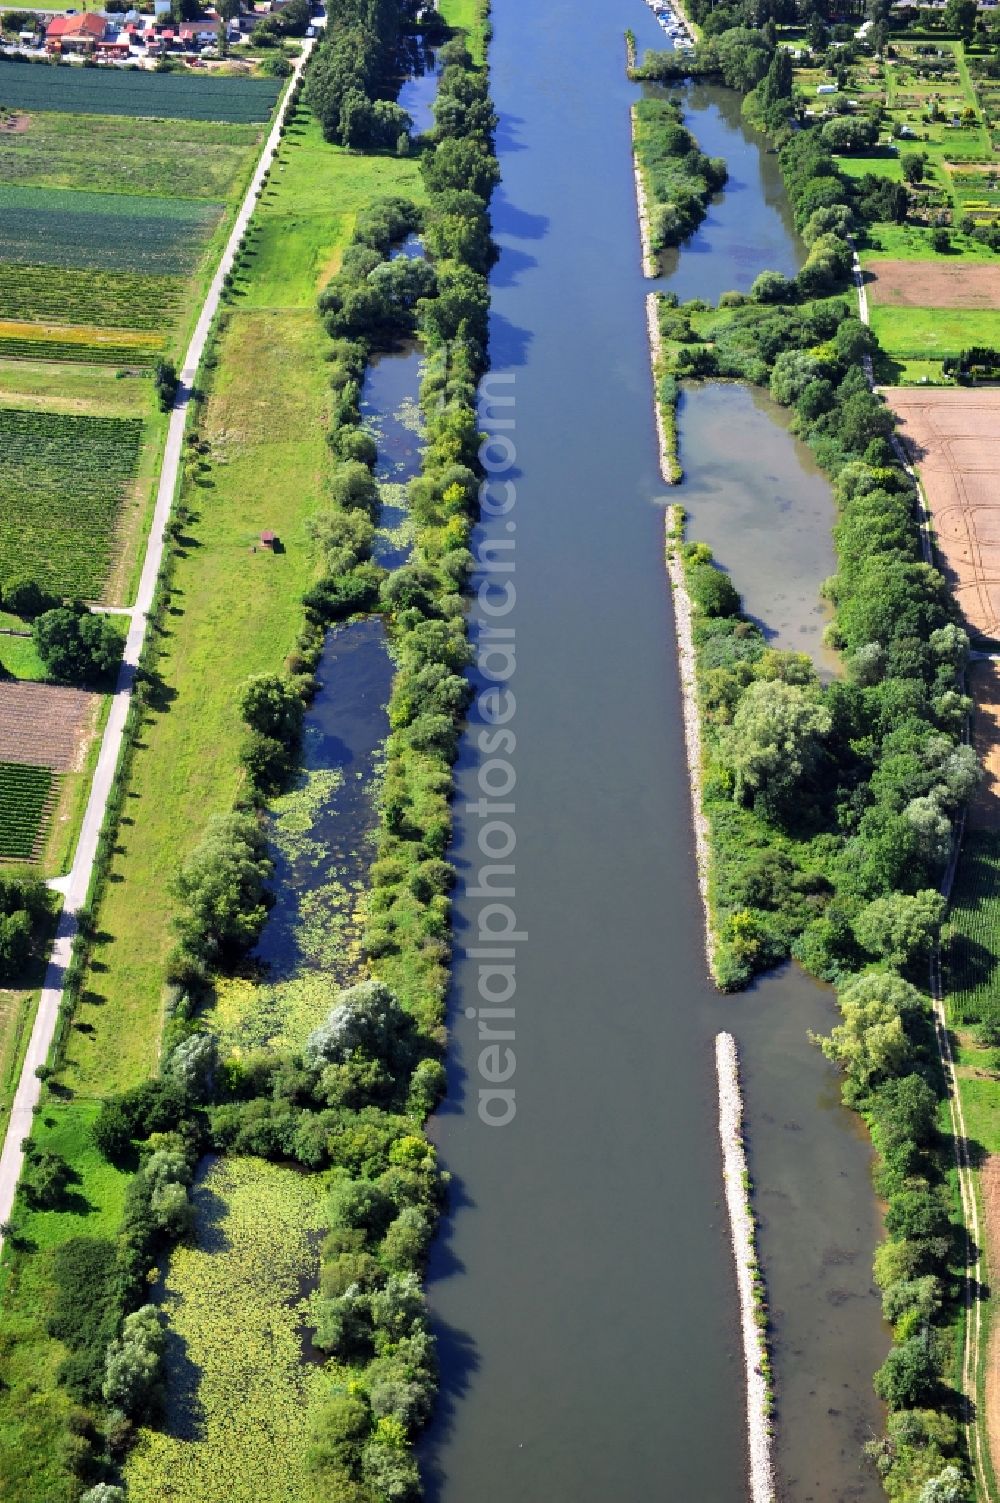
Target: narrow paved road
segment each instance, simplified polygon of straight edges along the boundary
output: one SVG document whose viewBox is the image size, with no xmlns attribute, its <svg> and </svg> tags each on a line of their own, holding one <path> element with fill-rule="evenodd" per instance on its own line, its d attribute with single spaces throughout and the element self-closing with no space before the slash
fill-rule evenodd
<svg viewBox="0 0 1000 1503">
<path fill-rule="evenodd" d="M 0 1157 L 0 1227 L 9 1221 L 24 1157 L 20 1143 L 29 1135 L 42 1084 L 35 1071 L 47 1062 L 63 993 L 63 983 L 77 930 L 77 917 L 90 887 L 99 836 L 119 759 L 135 675 L 146 637 L 149 615 L 163 558 L 165 533 L 177 484 L 187 411 L 201 358 L 221 297 L 224 283 L 253 212 L 262 182 L 277 150 L 292 90 L 315 43 L 307 38 L 294 65 L 290 85 L 268 137 L 205 300 L 186 355 L 169 424 L 154 513 L 122 661 L 71 872 L 58 886 L 65 896 L 37 1010 Z"/>
</svg>

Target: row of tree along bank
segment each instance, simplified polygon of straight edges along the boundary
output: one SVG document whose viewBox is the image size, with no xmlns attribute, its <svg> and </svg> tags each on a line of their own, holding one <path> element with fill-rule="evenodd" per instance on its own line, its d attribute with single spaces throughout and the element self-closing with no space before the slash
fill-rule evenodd
<svg viewBox="0 0 1000 1503">
<path fill-rule="evenodd" d="M 737 4 L 691 54 L 648 54 L 640 75 L 662 79 L 708 74 L 744 92 L 746 114 L 771 130 L 808 258 L 795 280 L 764 272 L 748 294 L 724 294 L 719 307 L 659 298 L 658 399 L 672 408 L 679 379 L 725 377 L 767 386 L 834 482 L 838 570 L 826 588 L 835 610 L 828 641 L 843 653 L 843 676 L 824 685 L 807 655 L 769 649 L 759 627 L 744 615 L 736 588 L 700 543 L 678 544 L 692 614 L 703 753 L 703 806 L 710 831 L 709 903 L 715 980 L 732 990 L 791 954 L 814 974 L 836 984 L 843 1021 L 822 1047 L 845 1073 L 844 1099 L 866 1118 L 877 1152 L 876 1189 L 887 1204 L 886 1230 L 875 1271 L 896 1343 L 874 1384 L 891 1411 L 885 1440 L 870 1448 L 890 1496 L 904 1503 L 968 1500 L 972 1495 L 961 1425 L 962 1399 L 952 1386 L 964 1252 L 948 1182 L 952 1146 L 937 1127 L 944 1086 L 927 998 L 921 990 L 945 905 L 937 890 L 951 847 L 957 816 L 980 776 L 975 756 L 961 738 L 969 703 L 962 689 L 968 642 L 941 574 L 922 561 L 915 488 L 894 455 L 892 413 L 870 388 L 864 370 L 875 343 L 841 294 L 849 275 L 852 231 L 869 219 L 887 217 L 884 196 L 899 185 L 844 180 L 820 125 L 792 132 L 787 119 L 791 82 L 788 60 L 775 46 L 773 21 L 759 29 Z"/>
<path fill-rule="evenodd" d="M 444 1008 L 450 957 L 450 774 L 469 691 L 463 671 L 469 660 L 462 600 L 479 485 L 476 383 L 486 364 L 490 232 L 488 202 L 498 176 L 487 74 L 456 39 L 442 48 L 437 118 L 420 160 L 427 204 L 397 198 L 372 201 L 357 216 L 354 238 L 320 303 L 330 342 L 332 481 L 312 527 L 321 567 L 303 602 L 302 635 L 283 672 L 254 677 L 240 691 L 245 786 L 231 812 L 215 818 L 176 876 L 177 922 L 160 1075 L 104 1102 L 93 1128 L 94 1145 L 109 1163 L 131 1172 L 124 1218 L 116 1240 L 75 1237 L 60 1246 L 53 1262 L 56 1295 L 50 1330 L 66 1347 L 60 1380 L 78 1406 L 70 1466 L 90 1503 L 123 1498 L 120 1469 L 138 1422 L 157 1422 L 162 1386 L 163 1314 L 147 1301 L 149 1275 L 192 1230 L 191 1186 L 198 1160 L 207 1151 L 260 1155 L 327 1175 L 329 1226 L 316 1309 L 315 1345 L 334 1359 L 309 1415 L 311 1495 L 370 1503 L 417 1498 L 421 1484 L 410 1444 L 430 1412 L 437 1381 L 434 1350 L 426 1319 L 420 1273 L 445 1190 L 422 1125 L 443 1091 Z M 396 665 L 365 946 L 367 978 L 345 992 L 331 991 L 329 1017 L 294 1051 L 223 1057 L 204 1016 L 217 977 L 241 965 L 259 937 L 271 906 L 273 869 L 264 817 L 268 799 L 296 774 L 304 710 L 329 624 L 377 611 L 384 619 Z M 415 334 L 428 355 L 421 393 L 426 439 L 422 471 L 408 490 L 415 544 L 409 561 L 390 575 L 371 557 L 380 496 L 373 474 L 377 444 L 361 426 L 360 387 L 370 357 Z M 390 76 L 396 29 L 384 6 L 335 2 L 307 91 L 322 113 L 331 75 L 361 57 L 367 88 Z M 33 1152 L 22 1192 L 28 1204 L 59 1204 L 70 1174 L 55 1154 Z M 392 249 L 414 230 L 422 231 L 433 260 L 392 258 Z"/>
</svg>

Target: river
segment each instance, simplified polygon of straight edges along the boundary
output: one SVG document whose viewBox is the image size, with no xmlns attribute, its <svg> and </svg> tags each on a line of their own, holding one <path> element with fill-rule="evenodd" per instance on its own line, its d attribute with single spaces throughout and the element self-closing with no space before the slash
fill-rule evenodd
<svg viewBox="0 0 1000 1503">
<path fill-rule="evenodd" d="M 662 560 L 664 486 L 658 476 L 632 174 L 622 29 L 631 24 L 642 48 L 663 43 L 647 8 L 596 0 L 584 13 L 566 0 L 496 0 L 491 56 L 504 180 L 493 205 L 501 256 L 493 277 L 491 348 L 495 377 L 512 377 L 514 425 L 498 441 L 509 510 L 485 520 L 478 541 L 508 546 L 517 603 L 493 629 L 515 632 L 513 791 L 507 864 L 518 933 L 512 1048 L 517 1113 L 506 1126 L 486 1126 L 479 1110 L 499 1055 L 481 1055 L 479 931 L 496 926 L 479 876 L 497 839 L 482 808 L 477 719 L 462 744 L 456 803 L 456 958 L 449 1099 L 431 1127 L 452 1181 L 452 1211 L 433 1251 L 430 1292 L 442 1359 L 442 1401 L 422 1457 L 434 1503 L 601 1503 L 653 1499 L 737 1503 L 745 1497 L 744 1390 L 735 1293 L 720 1177 L 712 1039 L 720 1025 L 735 1028 L 745 1059 L 752 1169 L 760 1185 L 762 1248 L 775 1308 L 780 1492 L 788 1500 L 879 1497 L 874 1478 L 860 1468 L 860 1442 L 879 1421 L 869 1377 L 886 1350 L 869 1278 L 876 1229 L 865 1143 L 837 1102 L 834 1077 L 805 1034 L 833 1021 L 830 995 L 791 969 L 743 998 L 722 1001 L 706 981 L 669 596 Z M 798 255 L 759 146 L 751 138 L 741 171 L 739 278 Z M 739 285 L 712 242 L 731 212 L 722 198 L 677 274 L 688 278 L 683 297 Z M 741 127 L 725 91 L 698 90 L 701 104 L 738 137 Z M 753 227 L 763 179 L 766 226 L 758 245 Z M 720 430 L 704 463 L 732 449 Z M 694 488 L 700 456 L 683 454 Z"/>
</svg>

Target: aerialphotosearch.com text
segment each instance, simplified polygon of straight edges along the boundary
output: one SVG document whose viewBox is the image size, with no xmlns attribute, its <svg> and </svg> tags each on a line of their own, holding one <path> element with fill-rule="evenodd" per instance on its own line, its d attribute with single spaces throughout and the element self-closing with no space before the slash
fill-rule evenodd
<svg viewBox="0 0 1000 1503">
<path fill-rule="evenodd" d="M 485 475 L 479 493 L 483 533 L 477 546 L 474 577 L 478 582 L 471 610 L 472 637 L 476 650 L 476 670 L 483 683 L 469 716 L 478 760 L 478 799 L 464 805 L 480 858 L 465 896 L 480 905 L 472 926 L 475 939 L 465 952 L 476 964 L 477 1004 L 464 1010 L 478 1024 L 478 1115 L 487 1126 L 507 1126 L 516 1115 L 516 950 L 528 937 L 518 927 L 514 902 L 516 893 L 515 698 L 511 685 L 516 665 L 516 635 L 510 616 L 516 601 L 515 575 L 516 489 L 511 474 L 516 464 L 513 374 L 492 374 L 484 377 L 479 398 L 480 425 L 486 435 L 478 453 Z"/>
</svg>

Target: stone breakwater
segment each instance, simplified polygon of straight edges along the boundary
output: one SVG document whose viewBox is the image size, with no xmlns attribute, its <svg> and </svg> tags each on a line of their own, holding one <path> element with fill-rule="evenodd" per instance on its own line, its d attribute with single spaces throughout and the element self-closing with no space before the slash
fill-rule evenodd
<svg viewBox="0 0 1000 1503">
<path fill-rule="evenodd" d="M 658 442 L 661 478 L 668 484 L 675 483 L 676 460 L 672 452 L 663 405 L 660 399 L 659 384 L 659 373 L 662 350 L 662 344 L 658 316 L 657 294 L 649 293 L 646 298 L 646 315 L 650 349 L 653 392 L 653 406 Z"/>
<path fill-rule="evenodd" d="M 636 148 L 636 109 L 632 106 L 630 113 L 634 175 L 642 254 L 642 268 L 644 276 L 652 278 L 658 276 L 658 262 L 652 248 L 648 198 Z"/>
<path fill-rule="evenodd" d="M 671 505 L 666 512 L 665 560 L 672 591 L 682 699 L 682 707 L 695 844 L 695 853 L 698 881 L 705 916 L 705 949 L 709 972 L 714 978 L 713 955 L 715 946 L 708 892 L 710 854 L 708 822 L 703 810 L 702 769 L 703 761 L 701 727 L 697 693 L 695 653 L 692 624 L 692 608 L 680 552 L 683 540 L 683 512 L 679 505 Z"/>
<path fill-rule="evenodd" d="M 766 1347 L 760 1275 L 756 1255 L 754 1218 L 749 1203 L 749 1180 L 743 1136 L 743 1108 L 736 1043 L 731 1033 L 718 1033 L 715 1043 L 719 1098 L 719 1126 L 726 1198 L 736 1270 L 746 1374 L 750 1497 L 753 1503 L 775 1503 L 775 1489 L 771 1449 L 769 1360 Z"/>
</svg>

